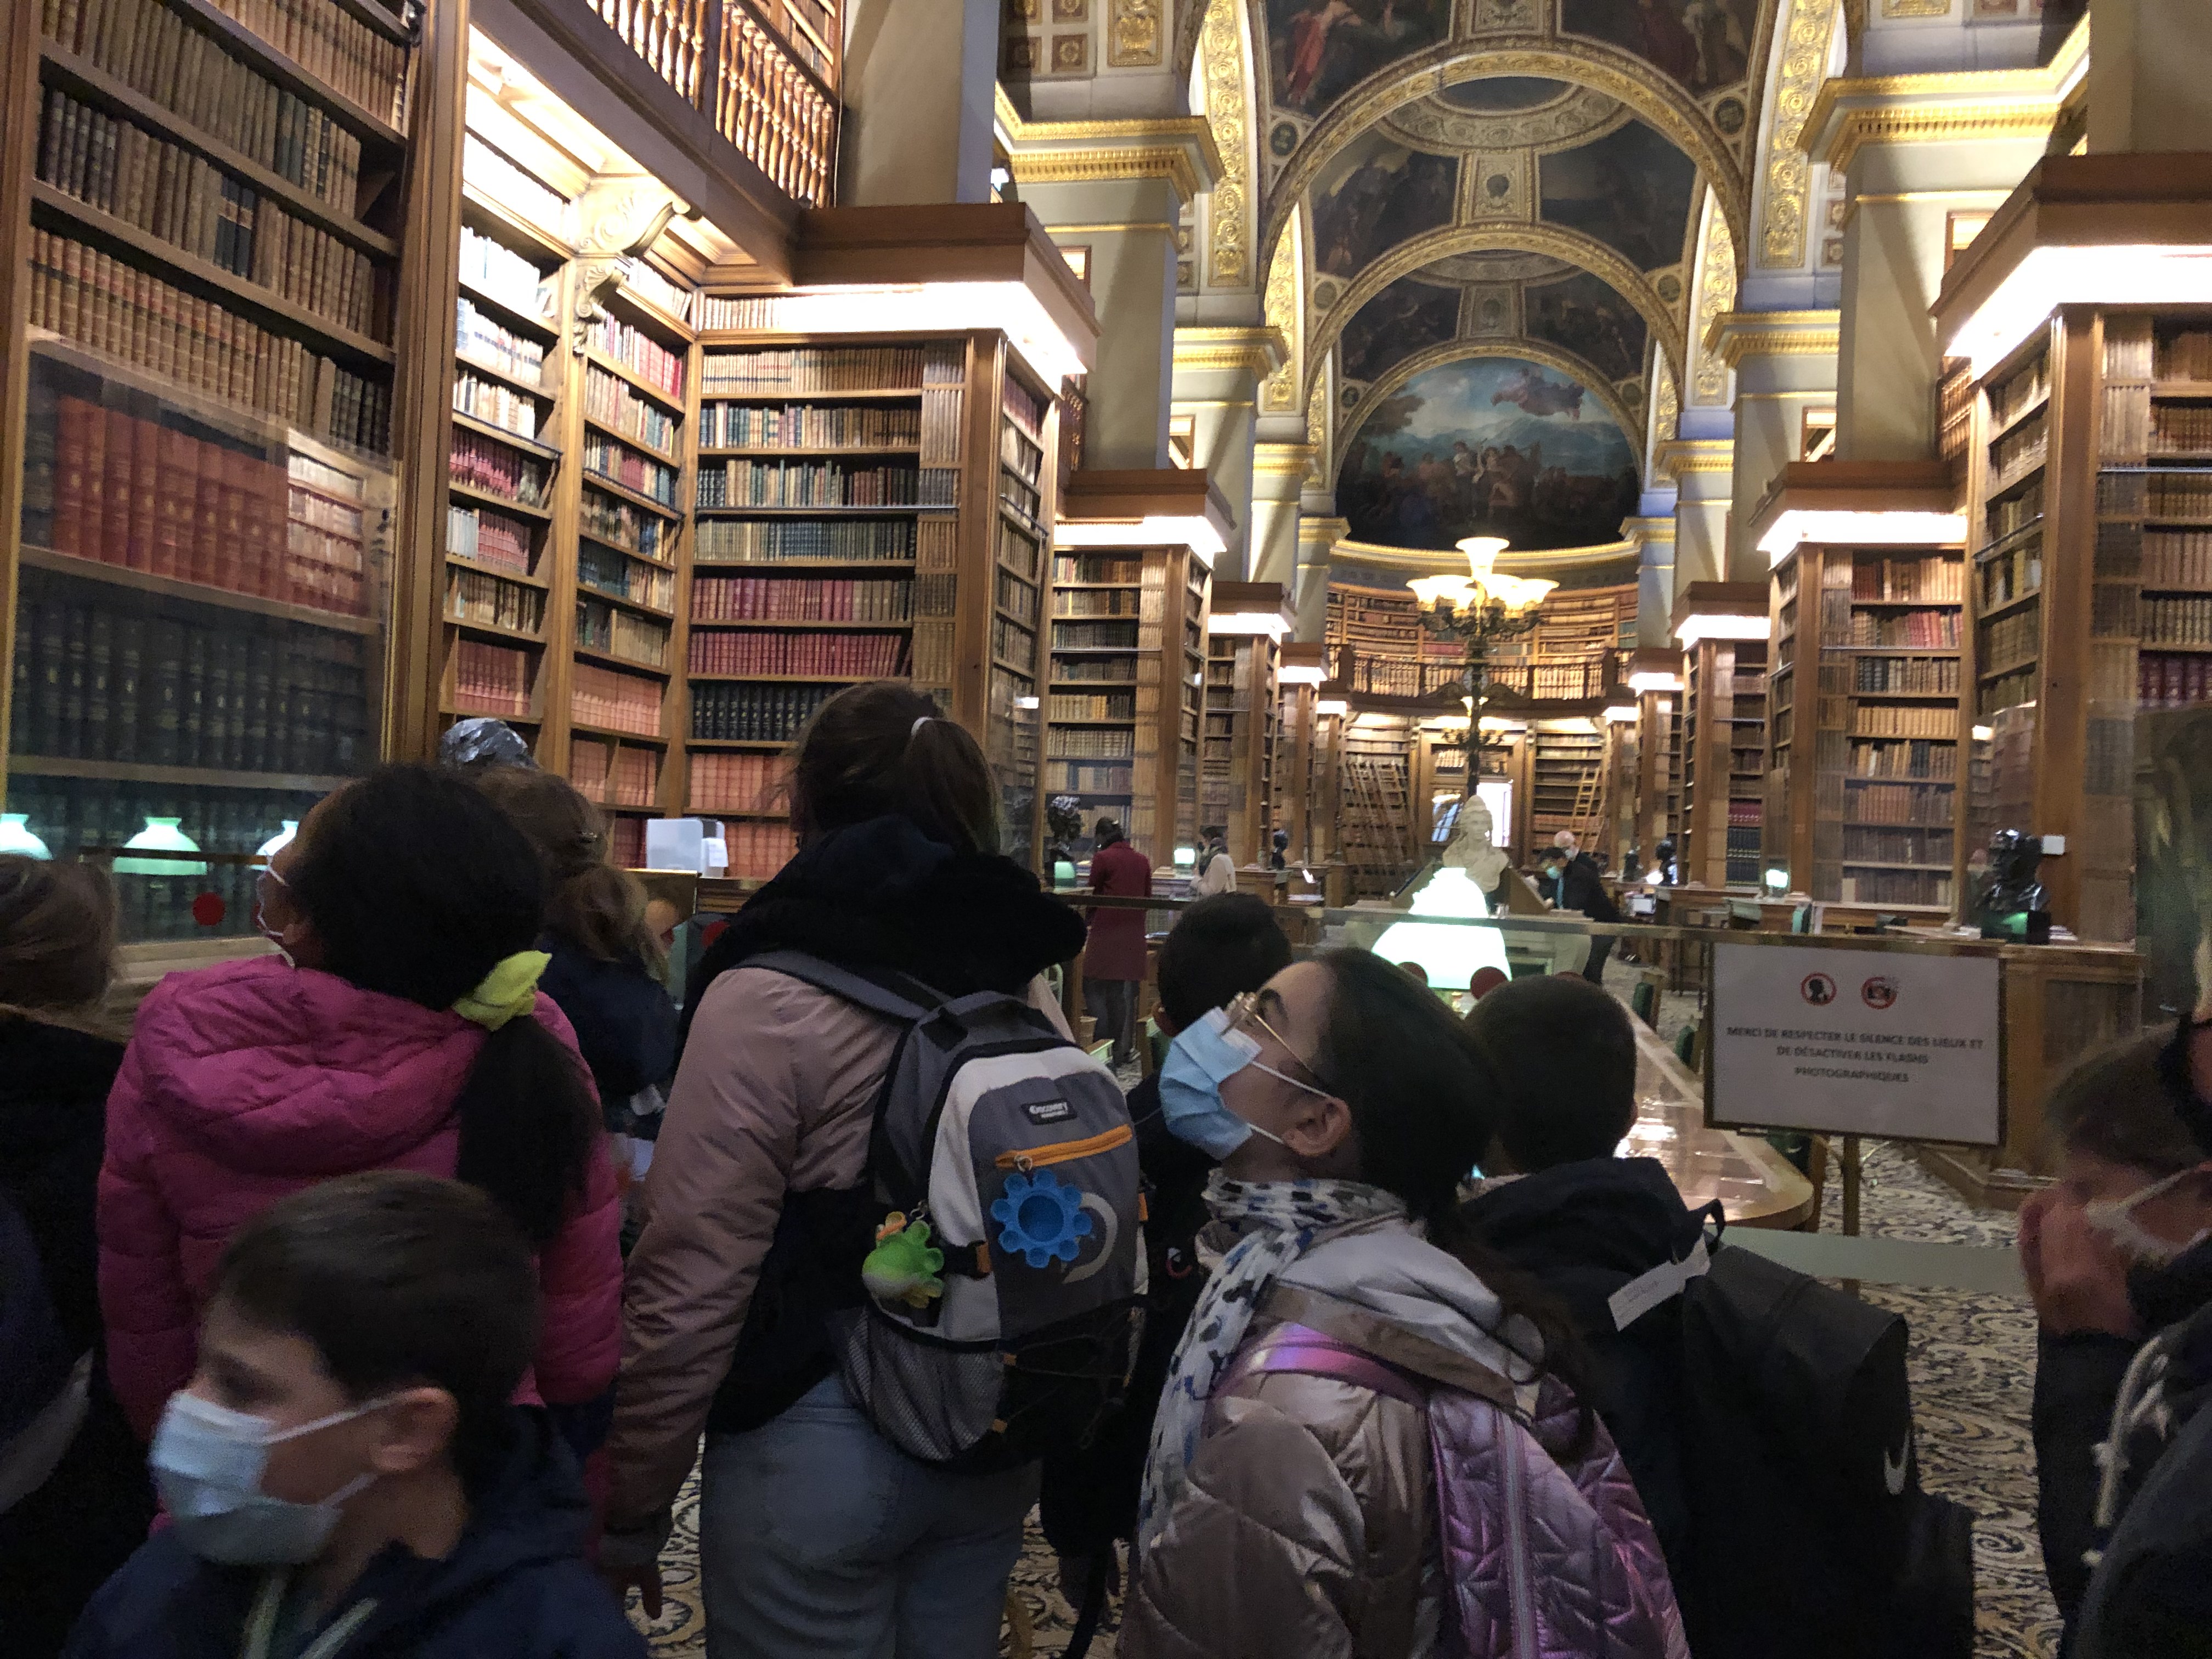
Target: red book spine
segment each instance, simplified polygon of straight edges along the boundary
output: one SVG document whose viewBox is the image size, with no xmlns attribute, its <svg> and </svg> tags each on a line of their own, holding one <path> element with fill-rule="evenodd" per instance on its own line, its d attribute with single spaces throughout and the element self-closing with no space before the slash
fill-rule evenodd
<svg viewBox="0 0 2212 1659">
<path fill-rule="evenodd" d="M 84 435 L 85 448 L 83 474 L 82 550 L 85 556 L 109 562 L 119 562 L 119 550 L 111 547 L 106 525 L 106 503 L 108 483 L 106 453 L 109 411 L 94 406 L 89 410 Z"/>
<path fill-rule="evenodd" d="M 109 407 L 103 410 L 105 434 L 105 480 L 103 491 L 106 550 L 103 556 L 110 563 L 131 565 L 130 544 L 135 481 L 134 428 L 139 424 L 124 410 Z"/>
<path fill-rule="evenodd" d="M 159 501 L 162 468 L 160 451 L 161 428 L 150 422 L 135 422 L 133 483 L 131 496 L 127 549 L 131 568 L 142 571 L 152 570 L 159 526 Z"/>
<path fill-rule="evenodd" d="M 216 585 L 221 559 L 221 482 L 224 453 L 221 446 L 203 443 L 193 482 L 191 580 L 204 585 Z"/>
<path fill-rule="evenodd" d="M 179 579 L 185 575 L 191 535 L 193 474 L 196 468 L 198 441 L 184 434 L 163 428 L 158 441 L 161 462 L 155 538 L 152 564 L 153 574 Z"/>
</svg>

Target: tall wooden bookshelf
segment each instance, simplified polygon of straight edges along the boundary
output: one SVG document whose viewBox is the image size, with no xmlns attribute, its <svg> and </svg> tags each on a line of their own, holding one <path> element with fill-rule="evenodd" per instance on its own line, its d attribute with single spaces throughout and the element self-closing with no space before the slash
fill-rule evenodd
<svg viewBox="0 0 2212 1659">
<path fill-rule="evenodd" d="M 1085 826 L 1079 851 L 1091 850 L 1090 831 L 1102 815 L 1119 818 L 1132 842 L 1160 866 L 1170 864 L 1174 848 L 1193 844 L 1197 799 L 1183 787 L 1186 776 L 1194 784 L 1202 689 L 1193 683 L 1203 674 L 1208 568 L 1185 547 L 1064 550 L 1054 556 L 1048 713 L 1048 793 L 1074 796 Z"/>
<path fill-rule="evenodd" d="M 775 758 L 817 708 L 844 686 L 880 678 L 907 678 L 980 737 L 1000 783 L 1008 851 L 1033 860 L 1041 832 L 1042 647 L 1048 602 L 1045 526 L 1051 512 L 1054 405 L 994 334 L 808 336 L 731 326 L 775 321 L 775 301 L 708 300 L 703 309 L 697 401 L 698 469 L 692 504 L 686 753 L 691 810 L 729 819 L 732 875 L 770 875 L 790 853 L 789 825 L 774 793 Z"/>
<path fill-rule="evenodd" d="M 1277 735 L 1280 713 L 1278 680 L 1280 649 L 1277 630 L 1258 631 L 1264 623 L 1282 623 L 1285 600 L 1280 583 L 1216 582 L 1208 623 L 1201 825 L 1224 829 L 1231 858 L 1240 866 L 1259 863 L 1273 826 Z M 1224 623 L 1237 631 L 1222 631 Z"/>
<path fill-rule="evenodd" d="M 1677 863 L 1683 884 L 1705 887 L 1757 886 L 1762 878 L 1760 855 L 1766 788 L 1766 639 L 1727 637 L 1725 624 L 1685 644 L 1682 674 L 1680 826 Z M 1674 622 L 1678 633 L 1699 617 L 1723 618 L 1765 633 L 1769 600 L 1765 583 L 1692 583 L 1678 596 Z"/>
<path fill-rule="evenodd" d="M 1960 545 L 1885 540 L 1884 533 L 1920 534 L 1955 517 L 1960 483 L 1944 462 L 1825 462 L 1788 465 L 1750 516 L 1753 538 L 1781 547 L 1806 523 L 1849 526 L 1864 541 L 1797 541 L 1776 558 L 1771 580 L 1770 750 L 1763 862 L 1787 873 L 1789 890 L 1822 901 L 1885 907 L 1927 919 L 1949 915 L 1958 895 L 1966 733 L 1961 728 L 1966 570 Z"/>
<path fill-rule="evenodd" d="M 1536 720 L 1529 726 L 1530 781 L 1526 845 L 1537 848 L 1550 843 L 1559 831 L 1567 830 L 1588 839 L 1599 832 L 1599 812 L 1605 780 L 1606 742 L 1599 722 L 1583 718 Z"/>
<path fill-rule="evenodd" d="M 1949 911 L 1956 896 L 1958 789 L 1960 784 L 1960 647 L 1964 568 L 1956 550 L 1883 546 L 1868 548 L 1807 544 L 1779 562 L 1773 577 L 1775 666 L 1770 678 L 1771 743 L 1765 862 L 1789 872 L 1790 890 L 1825 901 Z"/>
<path fill-rule="evenodd" d="M 181 832 L 199 851 L 238 860 L 301 817 L 317 797 L 380 757 L 391 584 L 396 303 L 407 258 L 400 240 L 414 155 L 407 134 L 415 76 L 410 29 L 374 0 L 219 6 L 206 0 L 117 0 L 19 8 L 0 52 L 11 132 L 0 142 L 10 290 L 28 331 L 7 341 L 0 560 L 15 567 L 8 802 L 58 857 L 118 846 L 154 825 Z M 117 866 L 125 938 L 251 934 L 252 875 L 245 862 L 138 860 Z"/>
<path fill-rule="evenodd" d="M 1977 723 L 1992 730 L 1985 804 L 1960 804 L 1960 829 L 2014 828 L 2067 837 L 2067 854 L 2044 866 L 2056 916 L 2087 939 L 2124 940 L 2134 936 L 2133 721 L 2136 710 L 2212 701 L 2212 307 L 2104 308 L 2068 305 L 1980 378 L 1972 451 L 1971 670 Z"/>
</svg>

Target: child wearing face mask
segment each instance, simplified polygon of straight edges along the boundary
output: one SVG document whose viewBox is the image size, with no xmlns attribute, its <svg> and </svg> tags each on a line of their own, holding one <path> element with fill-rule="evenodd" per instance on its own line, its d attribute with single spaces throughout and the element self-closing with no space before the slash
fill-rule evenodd
<svg viewBox="0 0 2212 1659">
<path fill-rule="evenodd" d="M 493 1201 L 474 1188 L 427 1175 L 386 1170 L 342 1177 L 283 1199 L 240 1229 L 222 1255 L 191 1381 L 164 1408 L 149 1459 L 170 1522 L 96 1595 L 71 1638 L 67 1659 L 642 1659 L 647 1649 L 581 1559 L 589 1513 L 574 1462 L 543 1409 L 509 1406 L 539 1340 L 537 1273 L 527 1242 Z"/>
<path fill-rule="evenodd" d="M 2212 1384 L 2212 1330 L 2185 1341 L 2212 1295 L 2212 1152 L 2203 1141 L 2209 1114 L 2199 1100 L 2212 1073 L 2193 1079 L 2188 1042 L 2170 1026 L 2144 1034 L 2080 1065 L 2055 1087 L 2045 1112 L 2062 1152 L 2057 1181 L 2021 1207 L 2020 1255 L 2040 1326 L 2033 1420 L 2039 1484 L 2038 1518 L 2049 1583 L 2067 1627 L 2062 1652 L 2086 1656 L 2081 1631 L 2094 1561 L 2111 1552 L 2115 1526 L 2179 1425 L 2166 1402 Z M 2212 1581 L 2212 1553 L 2201 1550 L 2180 1577 L 2201 1584 Z M 2106 1655 L 2165 1653 L 2163 1647 L 2105 1644 Z M 2116 1604 L 2109 1611 L 2122 1620 L 2144 1612 L 2139 1579 L 2133 1609 Z M 2154 1335 L 2168 1346 L 2166 1358 L 2145 1351 Z"/>
</svg>

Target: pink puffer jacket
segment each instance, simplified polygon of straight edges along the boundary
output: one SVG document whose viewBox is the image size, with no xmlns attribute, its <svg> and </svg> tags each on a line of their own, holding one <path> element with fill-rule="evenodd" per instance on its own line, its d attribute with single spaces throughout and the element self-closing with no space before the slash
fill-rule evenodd
<svg viewBox="0 0 2212 1659">
<path fill-rule="evenodd" d="M 278 1198 L 323 1179 L 367 1170 L 396 1167 L 450 1176 L 457 1165 L 458 1128 L 452 1107 L 486 1034 L 477 1024 L 270 957 L 169 975 L 144 1000 L 107 1108 L 106 1155 L 99 1186 L 100 1288 L 113 1390 L 141 1433 L 150 1433 L 169 1395 L 186 1383 L 195 1366 L 198 1328 L 223 1245 L 240 1225 Z M 585 1193 L 560 1235 L 539 1255 L 544 1331 L 524 1398 L 570 1405 L 594 1400 L 611 1385 L 621 1349 L 620 1205 L 616 1177 L 603 1146 L 594 1153 Z M 573 1049 L 574 1035 L 552 1000 L 539 994 L 536 1017 Z"/>
</svg>

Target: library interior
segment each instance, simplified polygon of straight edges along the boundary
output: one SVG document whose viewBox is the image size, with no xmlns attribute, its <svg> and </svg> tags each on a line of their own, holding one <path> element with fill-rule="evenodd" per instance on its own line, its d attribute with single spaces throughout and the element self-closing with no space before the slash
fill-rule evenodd
<svg viewBox="0 0 2212 1659">
<path fill-rule="evenodd" d="M 1878 1653 L 2142 1655 L 2079 1559 L 2057 1565 L 2043 1384 L 2064 1323 L 2037 1242 L 2065 1210 L 2075 1158 L 2128 1143 L 2070 1079 L 2085 1057 L 2149 1046 L 2179 1102 L 2212 999 L 2212 42 L 2201 0 L 0 0 L 0 854 L 103 871 L 116 942 L 103 1016 L 122 1034 L 182 981 L 291 951 L 270 894 L 311 812 L 390 767 L 508 762 L 565 779 L 588 805 L 592 855 L 632 873 L 687 1023 L 726 943 L 775 926 L 826 810 L 794 763 L 852 688 L 896 681 L 981 751 L 1002 854 L 1091 930 L 1043 966 L 1055 1025 L 1160 1110 L 1188 1059 L 1162 963 L 1180 916 L 1231 891 L 1263 903 L 1302 965 L 1350 946 L 1401 965 L 1474 1032 L 1497 987 L 1575 975 L 1609 994 L 1634 1036 L 1635 1119 L 1621 1145 L 1729 1230 L 1666 1269 L 1691 1323 L 1706 1263 L 1756 1255 L 1886 1319 L 1914 1470 L 1916 1582 L 1954 1571 L 1966 1622 L 1894 1648 L 1770 1561 L 1741 1593 L 1772 1641 L 1735 1648 L 1668 1549 L 1693 1651 Z M 1006 1653 L 1290 1654 L 1253 1588 L 1231 1596 L 1267 1638 L 1201 1631 L 1167 1567 L 1088 1595 L 1047 1508 L 1004 1587 Z M 641 1632 L 657 1656 L 846 1650 L 748 1640 L 717 1572 L 709 1488 L 684 1484 Z M 655 1132 L 638 1115 L 615 1139 L 635 1231 Z M 1472 1216 L 1510 1164 L 1459 1170 Z"/>
</svg>

